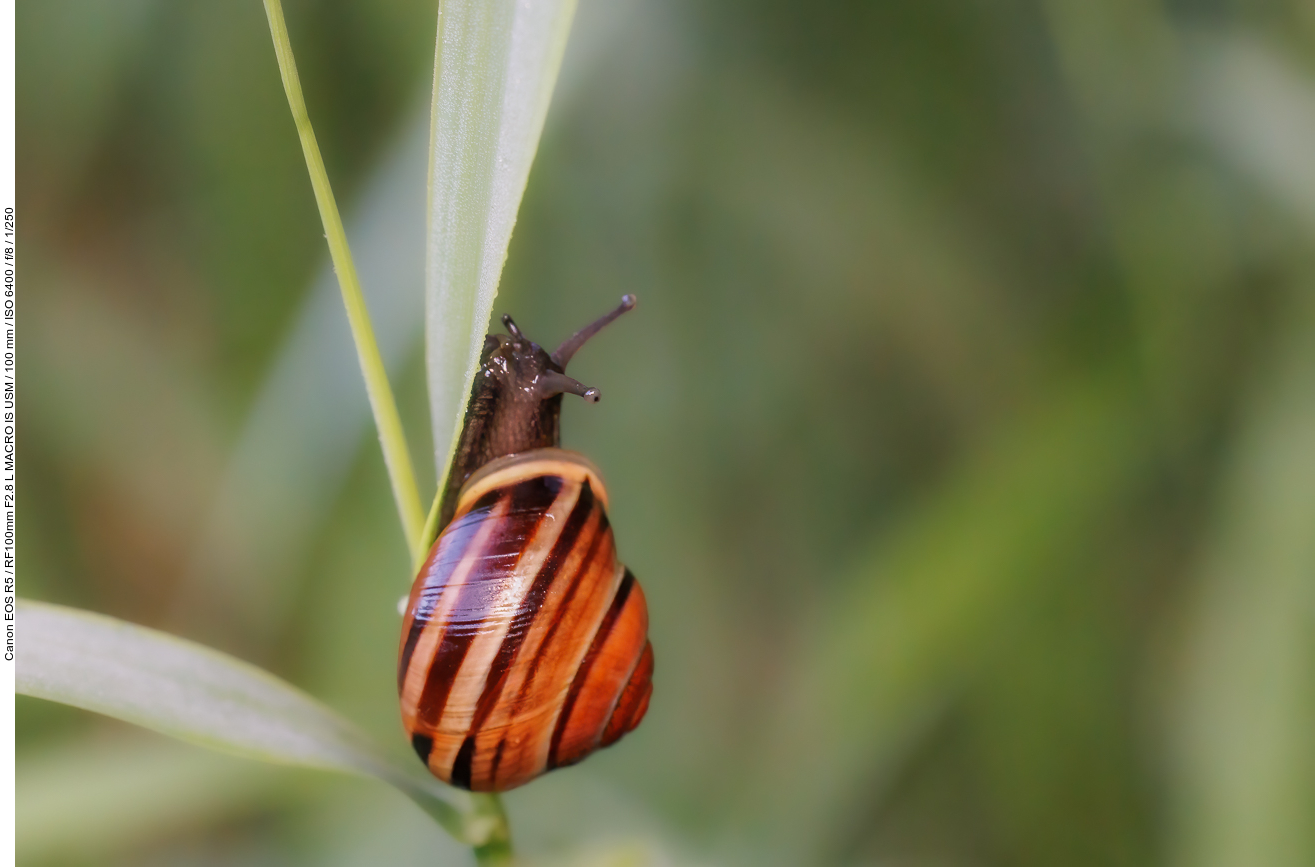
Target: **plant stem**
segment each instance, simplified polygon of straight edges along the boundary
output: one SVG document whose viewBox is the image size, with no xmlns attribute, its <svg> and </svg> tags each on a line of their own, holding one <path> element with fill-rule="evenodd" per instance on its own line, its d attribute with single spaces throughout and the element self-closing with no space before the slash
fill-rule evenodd
<svg viewBox="0 0 1315 867">
<path fill-rule="evenodd" d="M 485 843 L 473 848 L 477 867 L 507 867 L 514 864 L 509 825 L 501 797 L 495 794 L 472 794 L 475 815 L 489 823 L 490 829 Z"/>
<path fill-rule="evenodd" d="M 438 533 L 438 526 L 439 514 L 445 482 L 441 480 L 417 543 L 412 550 L 413 565 L 412 572 L 416 572 L 420 569 Z"/>
<path fill-rule="evenodd" d="M 280 0 L 264 0 L 283 84 L 296 125 L 342 294 L 403 528 L 417 569 L 437 531 L 437 520 L 442 491 L 441 485 L 427 517 L 423 510 L 402 425 L 375 338 L 346 236 L 304 101 Z M 472 811 L 464 818 L 464 832 L 477 827 L 484 842 L 473 847 L 478 867 L 504 867 L 513 863 L 509 824 L 499 796 L 495 794 L 472 794 Z M 457 819 L 440 808 L 435 814 L 436 820 L 451 831 Z"/>
<path fill-rule="evenodd" d="M 305 104 L 281 6 L 280 0 L 264 0 L 282 80 L 301 143 L 335 271 L 337 275 L 394 495 L 409 549 L 413 550 L 418 546 L 425 518 L 401 421 L 371 324 L 340 216 Z"/>
</svg>

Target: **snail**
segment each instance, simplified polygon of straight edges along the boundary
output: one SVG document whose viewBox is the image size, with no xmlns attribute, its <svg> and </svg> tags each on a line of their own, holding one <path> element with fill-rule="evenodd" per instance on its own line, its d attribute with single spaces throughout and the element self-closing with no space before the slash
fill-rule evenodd
<svg viewBox="0 0 1315 867">
<path fill-rule="evenodd" d="M 647 608 L 643 592 L 630 570 L 618 561 L 607 513 L 608 497 L 598 469 L 581 454 L 560 449 L 559 419 L 563 393 L 571 393 L 595 403 L 601 395 L 564 374 L 568 361 L 593 335 L 635 305 L 635 296 L 625 295 L 618 307 L 578 332 L 550 355 L 526 337 L 508 315 L 501 318 L 509 336 L 487 335 L 439 510 L 439 533 L 414 582 L 405 611 L 399 651 L 398 685 L 403 723 L 417 754 L 435 776 L 455 786 L 479 792 L 505 791 L 522 785 L 547 771 L 575 763 L 634 729 L 646 713 L 652 688 L 653 652 L 647 637 Z"/>
</svg>

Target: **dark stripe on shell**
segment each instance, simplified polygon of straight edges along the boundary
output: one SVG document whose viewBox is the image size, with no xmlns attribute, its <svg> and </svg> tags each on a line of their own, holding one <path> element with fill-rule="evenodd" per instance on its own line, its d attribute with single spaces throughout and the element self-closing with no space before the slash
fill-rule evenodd
<svg viewBox="0 0 1315 867">
<path fill-rule="evenodd" d="M 584 558 L 579 569 L 558 606 L 557 611 L 563 613 L 570 609 L 577 591 L 591 573 L 594 562 L 608 540 L 610 525 L 606 514 L 600 511 L 600 520 L 589 550 Z M 531 689 L 543 659 L 565 617 L 559 614 L 549 628 L 538 648 L 536 656 L 529 664 L 529 670 L 522 686 L 520 698 L 523 698 Z"/>
<path fill-rule="evenodd" d="M 412 735 L 411 741 L 413 748 L 423 763 L 428 765 L 428 760 L 433 747 L 433 739 L 421 733 L 416 733 Z"/>
<path fill-rule="evenodd" d="M 548 770 L 558 767 L 557 759 L 560 743 L 575 704 L 589 677 L 590 671 L 623 608 L 635 582 L 634 576 L 627 567 L 612 603 L 597 630 L 587 653 L 579 666 L 557 720 L 552 738 L 547 765 Z"/>
<path fill-rule="evenodd" d="M 625 734 L 634 729 L 642 719 L 647 709 L 652 690 L 652 677 L 654 666 L 651 642 L 646 641 L 635 668 L 628 679 L 605 727 L 599 743 L 599 747 L 608 747 Z"/>
<path fill-rule="evenodd" d="M 507 633 L 491 666 L 486 684 L 478 702 L 471 724 L 471 731 L 480 731 L 497 704 L 520 649 L 533 626 L 537 614 L 543 606 L 543 602 L 563 565 L 572 552 L 580 534 L 595 507 L 595 498 L 587 478 L 581 489 L 576 503 L 550 553 L 546 558 L 511 622 Z"/>
<path fill-rule="evenodd" d="M 506 744 L 506 738 L 502 737 L 498 742 L 493 756 L 489 773 L 488 779 L 496 784 L 497 774 Z"/>
<path fill-rule="evenodd" d="M 451 773 L 451 784 L 457 787 L 470 790 L 473 759 L 476 746 L 476 740 L 474 735 L 468 735 L 464 741 L 454 762 Z"/>
<path fill-rule="evenodd" d="M 512 499 L 510 508 L 490 537 L 487 547 L 479 554 L 480 564 L 460 587 L 456 602 L 450 610 L 443 636 L 435 653 L 417 709 L 418 725 L 436 728 L 441 719 L 451 688 L 474 639 L 479 633 L 492 595 L 515 568 L 521 554 L 524 541 L 532 536 L 545 511 L 550 507 L 562 485 L 560 477 L 536 477 L 516 484 L 507 491 Z"/>
<path fill-rule="evenodd" d="M 534 659 L 522 662 L 529 667 L 515 701 L 517 706 L 522 705 L 535 684 L 536 677 L 545 654 L 551 646 L 553 639 L 564 619 L 564 613 L 568 611 L 578 589 L 591 572 L 594 563 L 609 537 L 610 526 L 605 512 L 599 507 L 599 520 L 588 550 L 557 608 L 558 615 L 550 625 L 538 648 Z M 489 777 L 495 781 L 506 740 L 506 731 L 499 742 Z"/>
<path fill-rule="evenodd" d="M 492 491 L 477 502 L 468 513 L 450 526 L 445 538 L 442 534 L 436 539 L 422 571 L 424 586 L 416 602 L 410 629 L 399 659 L 398 674 L 399 695 L 403 689 L 415 648 L 437 605 L 448 580 L 454 570 L 440 568 L 447 564 L 459 562 L 466 554 L 471 541 L 478 531 L 480 524 L 498 501 L 501 492 Z M 444 556 L 441 562 L 437 560 L 441 544 Z"/>
</svg>

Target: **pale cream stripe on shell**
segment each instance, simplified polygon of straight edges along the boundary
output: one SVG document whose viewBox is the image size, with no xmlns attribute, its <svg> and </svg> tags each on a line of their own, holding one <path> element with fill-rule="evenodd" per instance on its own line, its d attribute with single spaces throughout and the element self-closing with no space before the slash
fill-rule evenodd
<svg viewBox="0 0 1315 867">
<path fill-rule="evenodd" d="M 475 566 L 481 562 L 480 554 L 491 536 L 504 520 L 510 507 L 510 497 L 503 496 L 499 498 L 490 514 L 482 520 L 459 563 L 450 576 L 411 656 L 410 665 L 405 677 L 401 700 L 403 718 L 415 721 L 414 729 L 424 728 L 418 719 L 418 705 L 423 693 L 436 651 L 443 636 L 449 615 L 459 595 L 460 588 L 468 579 Z"/>
<path fill-rule="evenodd" d="M 588 459 L 578 453 L 556 448 L 542 448 L 523 453 L 501 457 L 487 463 L 470 477 L 461 490 L 455 514 L 459 516 L 490 491 L 500 489 L 535 477 L 554 476 L 581 483 L 588 478 L 595 497 L 607 508 L 608 498 L 598 470 Z"/>
<path fill-rule="evenodd" d="M 561 586 L 549 590 L 542 607 L 534 618 L 519 650 L 516 663 L 512 665 L 497 704 L 483 726 L 483 730 L 501 730 L 514 723 L 519 725 L 525 722 L 523 715 L 526 711 L 518 699 L 532 668 L 531 664 L 542 651 L 544 640 L 557 624 L 561 616 L 569 583 L 586 580 L 581 571 L 586 565 L 585 560 L 594 544 L 601 544 L 600 534 L 610 533 L 610 527 L 604 526 L 604 513 L 596 501 L 572 549 L 558 571 L 556 580 Z M 534 714 L 537 719 L 554 712 L 554 707 L 549 702 Z M 474 759 L 475 765 L 491 762 L 491 757 L 478 751 Z"/>
<path fill-rule="evenodd" d="M 580 665 L 612 603 L 625 573 L 625 566 L 617 560 L 611 580 L 607 582 L 604 591 L 600 594 L 601 604 L 597 605 L 594 615 L 580 634 L 586 636 L 586 640 L 573 642 L 574 656 L 563 662 L 561 669 L 578 674 Z M 554 698 L 550 705 L 550 712 L 547 716 L 548 724 L 533 728 L 534 738 L 521 746 L 517 753 L 534 755 L 535 774 L 542 773 L 546 768 L 549 756 L 553 732 L 570 689 L 573 678 L 568 678 L 564 686 Z M 514 755 L 503 759 L 511 758 L 507 766 L 516 766 Z"/>
<path fill-rule="evenodd" d="M 456 675 L 443 712 L 436 729 L 445 733 L 464 733 L 469 730 L 479 699 L 485 688 L 492 665 L 502 645 L 514 617 L 558 539 L 578 499 L 582 486 L 578 481 L 567 480 L 551 504 L 538 521 L 531 537 L 523 548 L 513 572 L 505 578 L 481 623 L 479 631 L 468 650 Z M 462 743 L 461 737 L 435 739 L 430 761 L 431 767 L 450 768 Z"/>
</svg>

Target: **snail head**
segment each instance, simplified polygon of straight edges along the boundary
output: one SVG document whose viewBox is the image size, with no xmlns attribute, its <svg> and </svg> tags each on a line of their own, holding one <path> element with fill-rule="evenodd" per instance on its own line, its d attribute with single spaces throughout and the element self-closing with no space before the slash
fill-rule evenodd
<svg viewBox="0 0 1315 867">
<path fill-rule="evenodd" d="M 509 335 L 487 335 L 478 376 L 497 381 L 503 392 L 515 402 L 547 400 L 562 394 L 575 394 L 590 402 L 597 402 L 601 396 L 600 389 L 589 387 L 566 375 L 565 368 L 576 352 L 601 329 L 635 306 L 635 296 L 626 294 L 618 307 L 586 326 L 566 341 L 551 354 L 525 336 L 509 315 L 504 315 L 501 320 Z"/>
<path fill-rule="evenodd" d="M 591 402 L 598 402 L 601 392 L 565 375 L 566 364 L 593 335 L 635 305 L 634 295 L 625 295 L 617 308 L 580 330 L 551 354 L 522 333 L 510 316 L 501 317 L 507 334 L 490 334 L 486 339 L 444 492 L 439 524 L 443 527 L 453 514 L 459 489 L 476 469 L 493 459 L 538 448 L 560 446 L 560 413 L 563 394 L 576 394 Z"/>
</svg>

